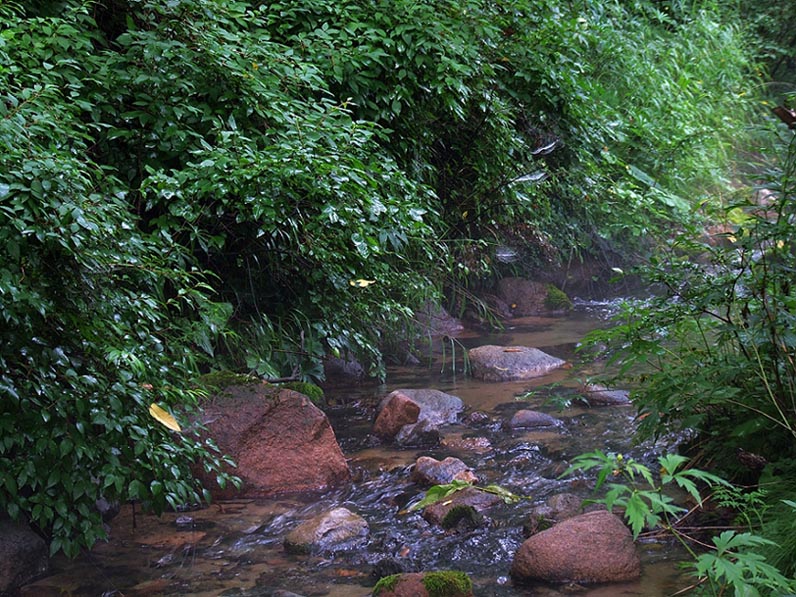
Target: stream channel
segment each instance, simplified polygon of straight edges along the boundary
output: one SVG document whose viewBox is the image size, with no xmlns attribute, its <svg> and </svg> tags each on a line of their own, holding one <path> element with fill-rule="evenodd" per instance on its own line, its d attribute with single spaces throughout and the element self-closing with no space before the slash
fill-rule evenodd
<svg viewBox="0 0 796 597">
<path fill-rule="evenodd" d="M 573 457 L 595 449 L 620 452 L 650 465 L 663 446 L 633 444 L 633 408 L 620 406 L 591 408 L 577 401 L 562 410 L 547 400 L 551 395 L 573 394 L 590 372 L 588 363 L 579 366 L 575 348 L 587 332 L 606 325 L 612 303 L 580 302 L 568 316 L 515 318 L 500 332 L 467 331 L 454 342 L 448 342 L 444 357 L 438 345 L 433 367 L 390 368 L 387 384 L 327 388 L 328 414 L 356 481 L 347 487 L 324 495 L 224 502 L 187 513 L 167 513 L 159 517 L 137 513 L 135 529 L 129 504 L 112 523 L 111 539 L 74 561 L 55 558 L 51 576 L 29 587 L 22 595 L 122 596 L 169 595 L 265 597 L 282 590 L 306 596 L 363 597 L 372 593 L 374 566 L 385 558 L 399 562 L 405 571 L 455 569 L 467 572 L 473 580 L 475 596 L 584 595 L 591 597 L 625 595 L 666 596 L 691 583 L 676 564 L 685 558 L 673 543 L 639 542 L 644 574 L 638 582 L 586 587 L 516 586 L 508 576 L 513 556 L 523 541 L 522 526 L 532 506 L 557 493 L 570 492 L 589 498 L 593 479 L 559 476 Z M 420 455 L 459 458 L 472 468 L 482 485 L 497 484 L 527 498 L 516 504 L 501 504 L 488 511 L 488 524 L 471 532 L 451 533 L 431 526 L 417 513 L 405 513 L 406 504 L 417 500 L 425 491 L 410 480 L 410 468 Z M 433 388 L 461 397 L 468 412 L 484 411 L 492 421 L 483 425 L 443 427 L 443 443 L 433 449 L 400 449 L 376 443 L 369 434 L 379 399 L 396 388 Z M 530 381 L 489 383 L 462 374 L 464 349 L 486 344 L 533 346 L 576 365 Z M 355 550 L 311 556 L 288 555 L 283 548 L 283 537 L 299 523 L 320 512 L 342 505 L 364 517 L 371 528 L 367 544 Z M 553 430 L 505 430 L 500 424 L 521 408 L 540 410 L 560 419 L 564 425 Z M 458 368 L 452 369 L 454 348 Z"/>
</svg>

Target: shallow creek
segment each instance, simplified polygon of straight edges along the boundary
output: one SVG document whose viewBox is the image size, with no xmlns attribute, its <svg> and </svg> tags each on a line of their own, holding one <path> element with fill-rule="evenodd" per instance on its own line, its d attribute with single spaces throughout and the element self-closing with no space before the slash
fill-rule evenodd
<svg viewBox="0 0 796 597">
<path fill-rule="evenodd" d="M 54 560 L 53 575 L 28 588 L 26 595 L 124 595 L 267 596 L 279 588 L 307 596 L 353 597 L 370 595 L 373 568 L 380 560 L 394 559 L 406 570 L 462 569 L 473 578 L 476 595 L 512 596 L 577 594 L 598 597 L 621 595 L 659 596 L 671 594 L 690 583 L 676 568 L 682 554 L 670 543 L 640 543 L 644 574 L 638 582 L 585 588 L 515 586 L 507 575 L 514 554 L 523 540 L 522 526 L 530 507 L 563 490 L 589 497 L 589 479 L 559 478 L 571 457 L 595 449 L 620 451 L 648 463 L 661 447 L 632 445 L 633 410 L 626 407 L 589 408 L 577 403 L 561 411 L 547 400 L 551 395 L 572 394 L 589 372 L 578 365 L 529 382 L 484 383 L 462 374 L 464 348 L 487 344 L 534 346 L 575 363 L 575 347 L 587 332 L 604 324 L 609 305 L 582 303 L 567 317 L 537 317 L 514 320 L 502 332 L 486 335 L 469 332 L 446 346 L 444 358 L 439 346 L 433 367 L 392 368 L 387 385 L 351 387 L 326 390 L 334 406 L 327 411 L 356 480 L 349 487 L 321 496 L 224 502 L 203 510 L 154 516 L 134 514 L 128 505 L 112 523 L 111 539 L 75 561 Z M 409 480 L 410 467 L 420 455 L 460 458 L 472 468 L 483 484 L 498 484 L 528 499 L 512 505 L 500 505 L 488 512 L 488 525 L 469 533 L 450 534 L 427 524 L 418 513 L 405 514 L 404 508 L 424 491 Z M 453 426 L 443 429 L 444 441 L 432 450 L 399 449 L 377 444 L 368 435 L 378 400 L 395 388 L 436 388 L 462 398 L 469 412 L 479 410 L 490 415 L 492 422 L 478 427 Z M 324 510 L 342 505 L 366 518 L 371 528 L 367 545 L 357 550 L 317 556 L 287 556 L 281 544 L 286 533 L 299 523 Z M 552 431 L 506 431 L 499 424 L 521 407 L 544 411 L 562 420 L 563 426 Z"/>
</svg>

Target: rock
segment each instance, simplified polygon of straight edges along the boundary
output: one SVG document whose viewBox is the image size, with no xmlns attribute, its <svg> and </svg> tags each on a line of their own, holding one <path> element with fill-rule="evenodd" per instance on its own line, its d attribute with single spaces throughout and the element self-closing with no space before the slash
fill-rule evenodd
<svg viewBox="0 0 796 597">
<path fill-rule="evenodd" d="M 418 333 L 418 337 L 439 336 L 456 336 L 463 331 L 464 327 L 461 321 L 451 315 L 445 308 L 438 304 L 428 301 L 420 310 L 415 310 L 414 315 L 415 320 L 419 328 Z"/>
<path fill-rule="evenodd" d="M 437 572 L 414 573 L 406 573 L 384 577 L 375 586 L 372 593 L 374 597 L 472 597 L 473 593 L 472 581 L 465 573 L 456 571 L 435 571 Z"/>
<path fill-rule="evenodd" d="M 373 427 L 373 434 L 385 440 L 391 440 L 399 433 L 404 426 L 413 424 L 417 422 L 420 414 L 421 409 L 419 405 L 407 396 L 398 392 L 393 392 L 388 396 L 389 400 L 382 405 Z"/>
<path fill-rule="evenodd" d="M 567 311 L 572 307 L 571 302 L 565 294 L 556 287 L 549 284 L 513 277 L 508 277 L 500 280 L 497 287 L 498 297 L 510 307 L 514 316 L 527 316 L 545 313 Z"/>
<path fill-rule="evenodd" d="M 455 480 L 464 481 L 468 483 L 473 483 L 477 482 L 477 478 L 470 468 L 462 461 L 456 458 L 448 457 L 441 461 L 428 457 L 424 456 L 417 459 L 411 477 L 414 482 L 429 485 L 435 485 L 448 484 Z"/>
<path fill-rule="evenodd" d="M 587 384 L 582 388 L 589 406 L 605 406 L 628 405 L 631 403 L 629 396 L 629 392 L 622 390 L 611 390 L 604 386 L 596 384 Z"/>
<path fill-rule="evenodd" d="M 384 577 L 399 574 L 405 571 L 404 565 L 400 560 L 390 557 L 386 557 L 376 562 L 373 567 L 371 574 L 372 577 L 377 581 Z"/>
<path fill-rule="evenodd" d="M 630 531 L 618 517 L 606 511 L 595 511 L 567 519 L 532 536 L 523 543 L 515 555 L 511 569 L 512 576 L 519 581 L 570 582 L 596 583 L 615 582 L 634 580 L 640 576 L 641 566 Z"/>
<path fill-rule="evenodd" d="M 536 506 L 532 509 L 530 514 L 526 522 L 523 526 L 524 535 L 528 537 L 538 532 L 548 529 L 556 523 L 566 519 L 571 518 L 582 513 L 582 506 L 583 500 L 578 496 L 568 493 L 552 495 L 544 504 Z"/>
<path fill-rule="evenodd" d="M 455 451 L 465 451 L 483 454 L 491 451 L 493 447 L 489 439 L 485 437 L 446 437 L 440 440 L 440 446 L 447 449 Z"/>
<path fill-rule="evenodd" d="M 436 444 L 439 440 L 438 429 L 441 425 L 456 423 L 459 415 L 464 409 L 464 404 L 458 397 L 431 389 L 400 389 L 392 392 L 381 401 L 373 430 L 374 434 L 386 441 L 393 440 L 400 445 L 408 446 Z"/>
<path fill-rule="evenodd" d="M 358 361 L 351 359 L 344 359 L 336 357 L 328 357 L 323 361 L 324 369 L 324 375 L 327 380 L 342 380 L 361 381 L 365 376 L 365 369 Z"/>
<path fill-rule="evenodd" d="M 468 354 L 473 376 L 488 381 L 504 381 L 529 379 L 542 376 L 565 365 L 565 361 L 547 354 L 536 348 L 517 346 L 506 347 L 491 345 L 486 345 L 469 350 Z"/>
<path fill-rule="evenodd" d="M 225 499 L 237 496 L 264 497 L 287 493 L 324 491 L 350 480 L 350 471 L 326 415 L 305 396 L 294 391 L 277 388 L 265 383 L 229 386 L 211 400 L 205 409 L 202 417 L 210 437 L 215 440 L 222 453 L 230 455 L 238 467 L 229 471 L 242 479 L 243 485 L 240 491 L 228 486 L 223 490 L 217 486 L 214 478 L 199 470 L 195 473 L 211 491 L 216 499 Z"/>
<path fill-rule="evenodd" d="M 120 502 L 116 501 L 110 502 L 103 497 L 96 500 L 95 505 L 102 518 L 103 522 L 109 522 L 118 515 L 121 509 Z"/>
<path fill-rule="evenodd" d="M 472 507 L 476 512 L 482 513 L 497 504 L 502 502 L 502 498 L 497 495 L 471 487 L 457 491 L 447 498 L 425 507 L 422 515 L 425 520 L 431 524 L 441 526 L 447 515 L 454 509 L 464 507 Z"/>
<path fill-rule="evenodd" d="M 47 573 L 49 568 L 48 547 L 44 540 L 26 525 L 9 520 L 0 520 L 0 594 L 11 593 L 23 585 Z"/>
<path fill-rule="evenodd" d="M 474 411 L 467 416 L 464 422 L 469 426 L 482 426 L 487 425 L 491 422 L 491 418 L 487 412 L 481 411 Z"/>
<path fill-rule="evenodd" d="M 344 508 L 340 507 L 323 513 L 301 524 L 290 532 L 284 539 L 284 547 L 289 553 L 298 554 L 305 554 L 329 551 L 340 551 L 357 547 L 363 543 L 369 530 L 367 522 L 361 517 Z"/>
<path fill-rule="evenodd" d="M 547 414 L 536 411 L 523 409 L 516 412 L 509 421 L 507 421 L 506 426 L 511 429 L 548 427 L 562 425 L 561 421 Z"/>
</svg>

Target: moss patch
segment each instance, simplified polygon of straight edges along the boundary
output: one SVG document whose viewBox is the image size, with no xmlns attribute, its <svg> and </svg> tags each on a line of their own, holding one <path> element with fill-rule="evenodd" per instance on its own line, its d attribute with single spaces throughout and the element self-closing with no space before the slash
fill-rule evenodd
<svg viewBox="0 0 796 597">
<path fill-rule="evenodd" d="M 259 378 L 246 374 L 241 374 L 226 370 L 212 372 L 201 376 L 196 381 L 197 385 L 212 393 L 217 392 L 233 385 L 241 385 L 258 384 L 263 382 Z"/>
<path fill-rule="evenodd" d="M 481 527 L 485 519 L 476 509 L 469 505 L 462 504 L 452 507 L 444 517 L 440 523 L 443 529 L 448 530 L 461 525 L 464 529 L 475 529 Z"/>
<path fill-rule="evenodd" d="M 382 592 L 389 592 L 394 590 L 398 583 L 401 577 L 401 574 L 395 574 L 387 576 L 380 579 L 379 580 L 374 587 L 372 594 L 375 596 L 379 595 Z"/>
<path fill-rule="evenodd" d="M 423 584 L 427 591 L 430 597 L 463 597 L 472 594 L 472 582 L 466 573 L 458 571 L 440 571 L 425 573 L 423 580 Z"/>
<path fill-rule="evenodd" d="M 545 298 L 545 308 L 556 311 L 567 311 L 571 310 L 573 306 L 571 301 L 565 293 L 550 283 L 547 287 L 547 294 Z"/>
<path fill-rule="evenodd" d="M 314 405 L 319 406 L 325 404 L 324 392 L 320 387 L 312 383 L 295 381 L 281 384 L 278 387 L 289 389 L 303 394 L 309 398 Z"/>
</svg>

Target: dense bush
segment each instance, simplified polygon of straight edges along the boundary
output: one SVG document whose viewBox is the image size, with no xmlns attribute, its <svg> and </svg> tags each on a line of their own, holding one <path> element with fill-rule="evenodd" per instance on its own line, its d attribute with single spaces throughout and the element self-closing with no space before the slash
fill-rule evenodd
<svg viewBox="0 0 796 597">
<path fill-rule="evenodd" d="M 621 365 L 620 374 L 640 382 L 634 399 L 642 414 L 641 431 L 645 436 L 689 429 L 698 433 L 698 448 L 713 462 L 736 472 L 761 469 L 765 462 L 788 461 L 793 458 L 796 435 L 796 365 L 794 325 L 796 314 L 796 291 L 793 284 L 796 256 L 793 220 L 796 195 L 796 140 L 787 131 L 785 155 L 777 178 L 760 191 L 728 206 L 727 231 L 718 237 L 698 239 L 684 233 L 640 271 L 658 293 L 648 301 L 629 303 L 613 329 L 593 334 L 596 341 L 608 340 L 615 349 L 612 359 Z M 738 449 L 764 457 L 756 463 L 735 458 Z"/>
<path fill-rule="evenodd" d="M 219 455 L 188 432 L 175 435 L 149 415 L 150 404 L 159 403 L 183 410 L 196 402 L 186 383 L 214 324 L 224 321 L 224 309 L 207 298 L 206 278 L 186 267 L 185 249 L 161 233 L 141 233 L 129 211 L 128 187 L 91 158 L 95 126 L 84 119 L 88 104 L 84 68 L 91 59 L 93 42 L 77 29 L 90 17 L 78 9 L 63 20 L 16 19 L 3 31 L 0 60 L 5 65 L 0 72 L 0 244 L 0 393 L 0 509 L 15 518 L 25 518 L 49 536 L 51 551 L 75 555 L 81 546 L 89 546 L 105 532 L 95 502 L 100 496 L 110 501 L 144 500 L 156 510 L 203 500 L 203 489 L 191 479 L 190 465 L 203 461 L 208 470 L 219 468 Z"/>
</svg>

